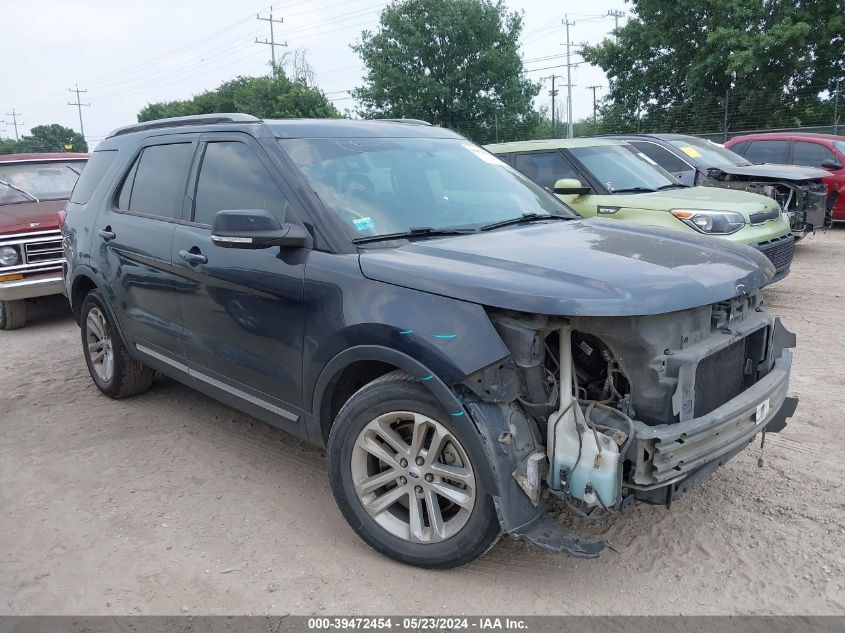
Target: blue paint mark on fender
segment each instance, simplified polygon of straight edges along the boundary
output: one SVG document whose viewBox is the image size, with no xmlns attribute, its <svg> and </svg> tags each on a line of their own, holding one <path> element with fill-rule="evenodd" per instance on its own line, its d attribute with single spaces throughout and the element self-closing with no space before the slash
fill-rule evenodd
<svg viewBox="0 0 845 633">
<path fill-rule="evenodd" d="M 433 379 L 433 374 L 431 374 L 420 379 L 423 381 L 428 381 Z"/>
<path fill-rule="evenodd" d="M 455 417 L 459 417 L 464 415 L 464 411 L 462 411 L 455 413 L 451 413 L 451 416 Z"/>
<path fill-rule="evenodd" d="M 442 339 L 453 339 L 457 337 L 457 334 L 432 334 L 431 336 L 435 338 Z"/>
<path fill-rule="evenodd" d="M 402 335 L 406 335 L 413 334 L 413 330 L 402 330 L 404 331 L 399 331 L 399 334 Z"/>
</svg>

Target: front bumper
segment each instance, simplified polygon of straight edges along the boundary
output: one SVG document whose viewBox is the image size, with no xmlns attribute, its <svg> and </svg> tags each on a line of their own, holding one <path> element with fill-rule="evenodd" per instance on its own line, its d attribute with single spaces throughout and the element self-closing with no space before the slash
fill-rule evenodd
<svg viewBox="0 0 845 633">
<path fill-rule="evenodd" d="M 775 275 L 770 283 L 777 281 L 785 277 L 789 272 L 795 249 L 795 239 L 794 235 L 788 233 L 782 236 L 750 245 L 767 257 L 775 267 L 776 271 Z"/>
<path fill-rule="evenodd" d="M 688 474 L 747 443 L 774 419 L 786 399 L 792 362 L 792 351 L 785 348 L 769 373 L 738 396 L 708 414 L 679 423 L 651 426 L 636 421 L 636 463 L 632 483 L 635 488 L 646 489 L 664 486 L 684 478 Z"/>
<path fill-rule="evenodd" d="M 61 271 L 56 271 L 47 274 L 32 276 L 19 280 L 0 282 L 0 300 L 9 301 L 34 298 L 59 294 L 63 294 L 64 288 Z"/>
</svg>

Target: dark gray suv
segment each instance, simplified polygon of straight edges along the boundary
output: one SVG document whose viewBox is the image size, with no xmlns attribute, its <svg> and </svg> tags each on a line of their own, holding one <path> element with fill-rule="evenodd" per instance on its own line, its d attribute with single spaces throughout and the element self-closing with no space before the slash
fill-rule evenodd
<svg viewBox="0 0 845 633">
<path fill-rule="evenodd" d="M 595 556 L 608 544 L 580 539 L 545 513 L 558 500 L 573 513 L 620 513 L 635 501 L 667 504 L 746 446 L 760 432 L 781 430 L 796 404 L 787 394 L 794 337 L 763 309 L 760 289 L 775 273 L 767 258 L 744 246 L 680 233 L 579 219 L 568 207 L 484 150 L 450 131 L 411 121 L 294 120 L 262 121 L 249 116 L 219 114 L 149 122 L 118 129 L 98 146 L 72 195 L 63 229 L 66 292 L 81 329 L 83 352 L 92 379 L 103 393 L 117 399 L 149 390 L 156 371 L 326 448 L 332 491 L 349 525 L 375 549 L 399 560 L 424 567 L 452 567 L 481 556 L 501 534 L 579 556 Z"/>
</svg>

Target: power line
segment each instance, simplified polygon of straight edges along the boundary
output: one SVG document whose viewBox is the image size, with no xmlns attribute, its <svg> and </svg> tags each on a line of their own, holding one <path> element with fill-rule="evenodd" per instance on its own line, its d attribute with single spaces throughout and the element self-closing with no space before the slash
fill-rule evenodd
<svg viewBox="0 0 845 633">
<path fill-rule="evenodd" d="M 80 93 L 88 93 L 87 89 L 78 89 L 78 82 L 74 88 L 68 89 L 68 91 L 76 94 L 76 102 L 68 102 L 69 106 L 77 106 L 80 126 L 80 132 L 84 140 L 85 136 L 82 113 L 81 107 L 90 107 L 91 103 L 82 103 L 80 97 Z"/>
<path fill-rule="evenodd" d="M 12 116 L 12 124 L 15 130 L 15 138 L 16 142 L 19 141 L 18 126 L 23 124 L 22 122 L 18 122 L 17 117 L 21 115 L 21 112 L 16 112 L 13 108 L 11 113 L 6 113 L 6 116 Z"/>
<path fill-rule="evenodd" d="M 271 49 L 271 61 L 273 73 L 275 74 L 277 66 L 276 59 L 276 47 L 287 47 L 287 42 L 281 43 L 275 43 L 274 24 L 280 24 L 284 22 L 283 18 L 273 19 L 273 8 L 271 4 L 269 12 L 269 17 L 263 17 L 259 14 L 256 14 L 256 18 L 261 21 L 265 21 L 269 23 L 270 31 L 270 40 L 264 39 L 263 40 L 255 39 L 255 43 L 269 45 Z"/>
</svg>

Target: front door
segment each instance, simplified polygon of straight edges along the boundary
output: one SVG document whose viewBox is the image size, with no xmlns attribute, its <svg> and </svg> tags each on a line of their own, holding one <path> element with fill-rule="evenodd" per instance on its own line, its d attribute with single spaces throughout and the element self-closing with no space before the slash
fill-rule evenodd
<svg viewBox="0 0 845 633">
<path fill-rule="evenodd" d="M 262 148 L 248 135 L 235 132 L 202 135 L 189 221 L 178 226 L 173 239 L 172 256 L 175 267 L 188 286 L 178 300 L 184 328 L 184 342 L 189 365 L 198 378 L 292 420 L 299 415 L 285 415 L 302 407 L 303 279 L 307 251 L 293 251 L 275 247 L 258 250 L 222 248 L 211 242 L 211 225 L 218 210 L 263 209 L 275 215 L 280 221 L 293 220 L 283 182 L 274 175 L 272 166 Z"/>
<path fill-rule="evenodd" d="M 525 153 L 518 153 L 514 155 L 513 166 L 533 181 L 551 192 L 554 192 L 554 184 L 561 179 L 572 179 L 579 180 L 582 185 L 589 186 L 584 175 L 580 173 L 564 155 L 559 150 L 548 150 Z M 601 202 L 593 192 L 583 195 L 558 195 L 558 197 L 583 217 L 594 217 L 599 211 L 599 206 Z"/>
</svg>

